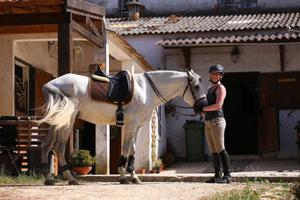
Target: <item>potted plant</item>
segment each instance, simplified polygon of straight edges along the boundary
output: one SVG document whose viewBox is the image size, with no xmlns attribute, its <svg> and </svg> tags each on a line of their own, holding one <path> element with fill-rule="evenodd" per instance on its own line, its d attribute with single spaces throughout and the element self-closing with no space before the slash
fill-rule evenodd
<svg viewBox="0 0 300 200">
<path fill-rule="evenodd" d="M 81 175 L 86 175 L 90 172 L 92 168 L 95 163 L 95 157 L 91 156 L 89 151 L 81 149 L 82 150 L 77 150 L 73 153 L 72 154 L 70 159 L 70 163 L 72 170 Z"/>
<path fill-rule="evenodd" d="M 160 173 L 158 172 L 162 171 L 162 167 L 161 169 L 162 165 L 162 160 L 161 159 L 157 159 L 154 163 L 154 165 L 153 169 L 155 173 Z"/>
</svg>

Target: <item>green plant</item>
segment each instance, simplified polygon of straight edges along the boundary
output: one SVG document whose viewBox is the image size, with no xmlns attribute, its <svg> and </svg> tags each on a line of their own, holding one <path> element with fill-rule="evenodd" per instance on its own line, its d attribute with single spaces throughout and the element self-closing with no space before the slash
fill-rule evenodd
<svg viewBox="0 0 300 200">
<path fill-rule="evenodd" d="M 70 164 L 71 166 L 82 167 L 88 167 L 93 166 L 95 163 L 95 157 L 91 156 L 89 151 L 87 150 L 83 150 L 83 149 L 81 150 L 76 150 L 71 156 L 70 160 Z"/>
<path fill-rule="evenodd" d="M 162 161 L 161 159 L 157 159 L 154 164 L 154 168 L 159 169 L 161 167 Z"/>
</svg>

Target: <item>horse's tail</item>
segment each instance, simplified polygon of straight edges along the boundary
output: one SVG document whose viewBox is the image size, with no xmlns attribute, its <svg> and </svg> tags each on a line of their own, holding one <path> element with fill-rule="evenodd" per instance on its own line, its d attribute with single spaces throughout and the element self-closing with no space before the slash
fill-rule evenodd
<svg viewBox="0 0 300 200">
<path fill-rule="evenodd" d="M 42 113 L 44 113 L 44 115 L 42 119 L 34 121 L 39 124 L 46 123 L 55 126 L 55 129 L 59 129 L 64 127 L 68 127 L 70 124 L 72 115 L 76 112 L 77 112 L 77 102 L 76 100 L 69 97 L 62 93 L 60 89 L 54 86 L 50 83 L 49 83 L 44 86 L 43 87 L 43 94 L 45 98 L 46 102 L 43 106 L 42 109 Z"/>
</svg>

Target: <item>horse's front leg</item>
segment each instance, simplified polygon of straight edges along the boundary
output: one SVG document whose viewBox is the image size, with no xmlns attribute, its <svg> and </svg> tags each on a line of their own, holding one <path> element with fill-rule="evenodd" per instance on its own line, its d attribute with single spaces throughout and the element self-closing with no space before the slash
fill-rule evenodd
<svg viewBox="0 0 300 200">
<path fill-rule="evenodd" d="M 120 183 L 123 184 L 130 184 L 125 175 L 127 171 L 131 176 L 134 183 L 140 183 L 140 181 L 136 175 L 134 171 L 134 160 L 135 146 L 135 142 L 138 131 L 139 133 L 140 128 L 132 128 L 128 126 L 124 128 L 124 137 L 122 145 L 122 150 L 118 165 L 118 171 L 120 175 Z M 129 155 L 130 153 L 130 155 L 127 160 L 127 156 Z M 126 165 L 126 161 L 127 163 L 127 168 Z M 134 152 L 133 154 L 130 152 Z"/>
<path fill-rule="evenodd" d="M 137 136 L 136 135 L 134 139 L 133 137 L 133 142 L 130 149 L 129 153 L 129 157 L 128 158 L 126 171 L 131 175 L 131 179 L 132 183 L 136 184 L 140 184 L 142 183 L 140 179 L 138 177 L 135 172 L 135 166 L 134 168 L 135 162 L 135 157 L 136 143 Z"/>
</svg>

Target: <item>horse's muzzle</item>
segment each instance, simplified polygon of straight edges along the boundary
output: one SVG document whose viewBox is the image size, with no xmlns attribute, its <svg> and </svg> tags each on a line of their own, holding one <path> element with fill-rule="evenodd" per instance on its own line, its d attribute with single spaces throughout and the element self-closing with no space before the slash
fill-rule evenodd
<svg viewBox="0 0 300 200">
<path fill-rule="evenodd" d="M 199 99 L 194 103 L 193 107 L 194 111 L 196 114 L 201 112 L 203 111 L 203 107 L 207 106 L 208 105 L 207 98 L 205 97 L 200 99 Z"/>
</svg>

